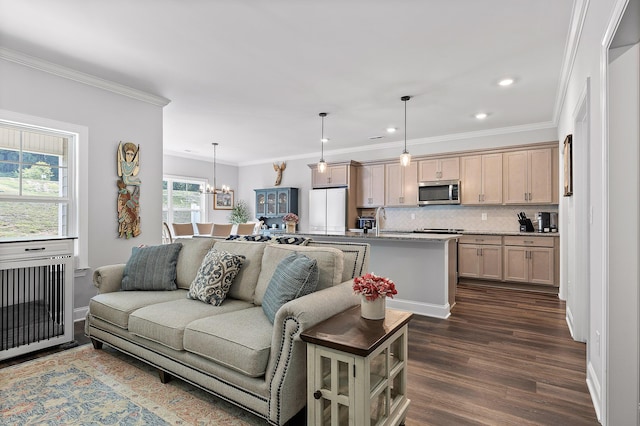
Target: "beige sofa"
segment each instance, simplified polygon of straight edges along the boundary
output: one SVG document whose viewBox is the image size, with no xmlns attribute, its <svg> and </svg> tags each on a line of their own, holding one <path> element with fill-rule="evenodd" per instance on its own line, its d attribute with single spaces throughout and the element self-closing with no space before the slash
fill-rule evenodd
<svg viewBox="0 0 640 426">
<path fill-rule="evenodd" d="M 234 403 L 276 425 L 284 424 L 306 405 L 306 348 L 299 336 L 305 329 L 358 303 L 352 289 L 352 278 L 368 272 L 369 245 L 361 243 L 338 243 L 310 242 L 305 246 L 243 241 L 222 241 L 210 238 L 179 239 L 182 244 L 176 267 L 178 289 L 173 291 L 119 291 L 125 264 L 100 267 L 94 272 L 94 282 L 99 294 L 91 299 L 84 329 L 98 350 L 105 343 L 157 367 L 163 382 L 174 376 Z M 266 317 L 261 306 L 262 298 L 278 263 L 293 251 L 298 251 L 317 261 L 319 272 L 318 288 L 315 292 L 286 303 L 277 311 L 273 325 Z M 186 298 L 186 294 L 206 253 L 213 246 L 217 249 L 246 256 L 246 260 L 234 281 L 224 302 L 219 307 Z"/>
</svg>

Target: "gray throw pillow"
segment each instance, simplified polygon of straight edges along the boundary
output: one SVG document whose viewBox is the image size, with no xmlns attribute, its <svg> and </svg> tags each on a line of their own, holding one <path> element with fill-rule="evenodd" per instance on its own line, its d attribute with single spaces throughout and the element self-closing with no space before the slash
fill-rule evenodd
<svg viewBox="0 0 640 426">
<path fill-rule="evenodd" d="M 265 314 L 272 324 L 273 323 L 277 312 L 281 306 L 289 301 L 313 292 L 317 287 L 319 276 L 317 261 L 295 251 L 283 259 L 276 268 L 265 292 L 262 302 L 262 307 Z"/>
<path fill-rule="evenodd" d="M 218 306 L 224 301 L 228 292 L 246 257 L 242 255 L 233 254 L 225 251 L 212 248 L 205 256 L 193 282 L 192 282 L 186 298 L 199 300 Z"/>
<path fill-rule="evenodd" d="M 174 243 L 171 244 L 143 247 L 134 247 L 132 250 L 132 255 L 126 263 L 121 284 L 121 288 L 126 291 L 137 290 L 176 290 L 176 267 L 179 254 L 182 247 L 182 243 Z"/>
</svg>

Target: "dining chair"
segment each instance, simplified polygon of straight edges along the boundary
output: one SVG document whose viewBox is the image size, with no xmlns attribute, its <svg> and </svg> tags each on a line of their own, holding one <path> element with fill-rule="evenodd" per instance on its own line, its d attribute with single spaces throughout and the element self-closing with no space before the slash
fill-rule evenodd
<svg viewBox="0 0 640 426">
<path fill-rule="evenodd" d="M 236 234 L 239 235 L 250 235 L 254 234 L 256 223 L 248 222 L 250 223 L 246 223 L 238 224 Z"/>
<path fill-rule="evenodd" d="M 198 234 L 201 235 L 205 235 L 210 236 L 212 233 L 213 228 L 214 224 L 212 223 L 196 223 L 196 226 L 198 230 Z"/>
<path fill-rule="evenodd" d="M 173 239 L 170 228 L 166 222 L 163 222 L 162 227 L 162 244 L 169 244 L 173 242 Z"/>
<path fill-rule="evenodd" d="M 228 237 L 231 233 L 231 229 L 232 231 L 233 224 L 214 224 L 213 227 L 213 231 L 212 229 L 211 235 L 215 237 Z"/>
<path fill-rule="evenodd" d="M 173 232 L 173 236 L 176 237 L 182 237 L 193 236 L 194 234 L 194 229 L 192 223 L 172 223 Z"/>
</svg>

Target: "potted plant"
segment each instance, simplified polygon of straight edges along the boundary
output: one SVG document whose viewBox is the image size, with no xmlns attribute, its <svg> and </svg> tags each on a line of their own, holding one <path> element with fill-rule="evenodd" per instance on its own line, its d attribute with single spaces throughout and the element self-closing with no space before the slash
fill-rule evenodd
<svg viewBox="0 0 640 426">
<path fill-rule="evenodd" d="M 373 273 L 368 273 L 362 276 L 354 278 L 354 282 L 353 287 L 354 293 L 361 296 L 361 316 L 366 319 L 383 319 L 385 316 L 386 302 L 386 297 L 392 298 L 397 292 L 394 282 L 388 278 L 378 276 Z"/>
<path fill-rule="evenodd" d="M 294 213 L 289 212 L 291 213 L 287 213 L 283 218 L 283 222 L 287 225 L 286 226 L 287 233 L 295 233 L 295 229 L 296 225 L 299 221 L 299 217 Z"/>
<path fill-rule="evenodd" d="M 249 213 L 249 209 L 245 201 L 241 200 L 236 203 L 231 212 L 228 218 L 232 224 L 239 224 L 248 222 L 250 217 Z"/>
</svg>

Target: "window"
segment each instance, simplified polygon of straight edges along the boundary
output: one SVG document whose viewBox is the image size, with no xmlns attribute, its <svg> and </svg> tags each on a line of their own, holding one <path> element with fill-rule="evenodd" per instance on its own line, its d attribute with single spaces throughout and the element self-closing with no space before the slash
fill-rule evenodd
<svg viewBox="0 0 640 426">
<path fill-rule="evenodd" d="M 169 177 L 165 176 L 163 180 L 163 221 L 169 224 L 174 223 L 192 223 L 205 222 L 206 218 L 206 211 L 205 196 L 200 193 L 200 187 L 206 183 L 203 179 L 180 177 Z"/>
<path fill-rule="evenodd" d="M 0 235 L 4 238 L 67 236 L 77 236 L 74 203 L 74 158 L 76 135 L 52 131 L 0 121 Z"/>
</svg>

